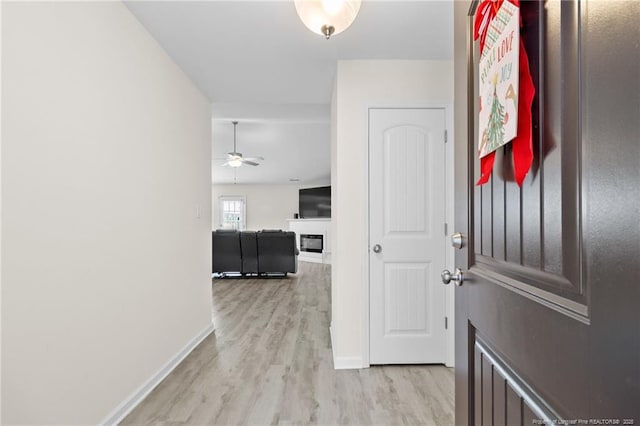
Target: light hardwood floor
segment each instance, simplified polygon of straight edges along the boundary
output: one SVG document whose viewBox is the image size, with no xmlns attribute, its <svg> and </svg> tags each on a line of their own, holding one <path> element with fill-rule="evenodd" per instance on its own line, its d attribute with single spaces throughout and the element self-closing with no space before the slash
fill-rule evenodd
<svg viewBox="0 0 640 426">
<path fill-rule="evenodd" d="M 330 266 L 301 262 L 299 273 L 284 279 L 213 279 L 213 311 L 215 332 L 201 344 L 120 424 L 127 425 L 215 425 L 256 424 L 359 424 L 412 424 L 445 426 L 453 424 L 454 384 L 452 369 L 441 366 L 388 366 L 359 370 L 334 370 L 329 336 L 330 306 Z"/>
</svg>

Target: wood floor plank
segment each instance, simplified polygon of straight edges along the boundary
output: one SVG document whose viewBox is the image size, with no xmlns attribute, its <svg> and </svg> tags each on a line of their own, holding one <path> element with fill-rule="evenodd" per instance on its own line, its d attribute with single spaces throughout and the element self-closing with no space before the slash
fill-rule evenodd
<svg viewBox="0 0 640 426">
<path fill-rule="evenodd" d="M 388 366 L 359 370 L 334 370 L 329 332 L 330 314 L 330 266 L 300 262 L 300 273 L 281 279 L 213 279 L 212 284 L 213 314 L 215 333 L 208 337 L 133 411 L 123 420 L 122 425 L 263 425 L 314 424 L 327 425 L 346 424 L 371 425 L 412 424 L 444 426 L 454 424 L 454 380 L 452 370 L 442 366 Z"/>
</svg>

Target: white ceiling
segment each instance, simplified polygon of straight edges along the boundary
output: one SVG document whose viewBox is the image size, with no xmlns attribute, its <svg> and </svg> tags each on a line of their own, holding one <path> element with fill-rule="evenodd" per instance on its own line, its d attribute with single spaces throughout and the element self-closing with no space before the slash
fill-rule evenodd
<svg viewBox="0 0 640 426">
<path fill-rule="evenodd" d="M 236 170 L 219 166 L 221 162 L 213 161 L 213 178 L 215 183 L 233 183 L 246 183 L 289 183 L 290 178 L 299 178 L 302 184 L 329 184 L 330 168 L 330 142 L 329 105 L 337 61 L 341 59 L 452 59 L 452 41 L 453 1 L 364 1 L 357 19 L 350 28 L 328 40 L 307 30 L 297 16 L 293 1 L 132 1 L 126 3 L 128 7 L 175 61 L 212 102 L 214 158 L 232 150 L 233 138 L 232 119 L 238 119 L 238 151 L 247 156 L 263 156 L 266 160 L 258 167 L 243 166 Z"/>
</svg>

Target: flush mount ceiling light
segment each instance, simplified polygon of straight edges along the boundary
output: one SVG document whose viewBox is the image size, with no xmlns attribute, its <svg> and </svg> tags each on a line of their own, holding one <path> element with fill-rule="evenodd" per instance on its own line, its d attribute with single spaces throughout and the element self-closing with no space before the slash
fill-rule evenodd
<svg viewBox="0 0 640 426">
<path fill-rule="evenodd" d="M 313 32 L 324 36 L 328 40 L 333 34 L 337 34 L 347 29 L 354 21 L 359 11 L 361 4 L 361 0 L 294 0 L 296 10 L 300 18 L 307 28 Z"/>
</svg>

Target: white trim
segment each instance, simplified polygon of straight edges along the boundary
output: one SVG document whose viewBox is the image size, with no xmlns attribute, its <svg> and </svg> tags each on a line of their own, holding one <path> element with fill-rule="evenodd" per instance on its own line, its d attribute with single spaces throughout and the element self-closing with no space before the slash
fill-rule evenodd
<svg viewBox="0 0 640 426">
<path fill-rule="evenodd" d="M 334 358 L 334 370 L 353 369 L 362 369 L 368 367 L 363 366 L 362 357 L 353 356 L 351 357 L 340 357 Z"/>
<path fill-rule="evenodd" d="M 332 358 L 334 362 L 334 367 L 335 365 L 336 356 L 335 351 L 334 340 L 333 336 L 332 327 L 333 322 L 331 322 L 329 327 L 330 341 L 332 352 Z"/>
<path fill-rule="evenodd" d="M 364 122 L 366 127 L 363 130 L 366 137 L 361 141 L 364 145 L 362 151 L 362 161 L 364 161 L 364 173 L 363 177 L 364 199 L 362 217 L 365 227 L 362 256 L 364 260 L 362 263 L 364 271 L 363 272 L 362 305 L 361 309 L 362 313 L 361 353 L 362 361 L 364 368 L 370 368 L 370 249 L 371 245 L 370 236 L 370 210 L 369 189 L 370 177 L 369 179 L 370 167 L 369 161 L 370 137 L 370 110 L 375 107 L 371 105 L 366 105 L 364 110 L 365 118 Z"/>
<path fill-rule="evenodd" d="M 1 174 L 2 164 L 2 145 L 0 142 L 0 270 L 2 270 L 1 266 L 2 264 L 2 222 L 2 201 L 3 199 L 2 194 Z M 2 360 L 2 344 L 0 338 L 0 384 L 2 381 L 2 370 L 1 366 L 3 365 Z M 2 14 L 3 2 L 0 0 L 0 34 L 2 33 L 1 29 L 2 25 Z M 2 421 L 2 415 L 1 410 L 2 402 L 2 386 L 0 386 L 0 424 Z M 2 88 L 2 84 L 0 84 L 0 117 L 2 117 Z M 0 318 L 2 318 L 2 305 L 1 296 L 2 292 L 0 291 Z M 0 63 L 2 56 L 2 43 L 0 43 Z M 0 118 L 0 135 L 2 135 L 2 121 Z M 0 65 L 0 83 L 2 80 L 2 68 Z M 0 274 L 0 289 L 2 288 L 2 274 Z"/>
<path fill-rule="evenodd" d="M 211 322 L 207 327 L 193 338 L 153 375 L 135 391 L 128 397 L 124 400 L 108 415 L 98 424 L 103 425 L 116 425 L 120 422 L 138 405 L 143 401 L 145 397 L 169 375 L 197 346 L 208 336 L 214 331 L 214 326 Z"/>
<path fill-rule="evenodd" d="M 363 177 L 365 198 L 363 220 L 366 228 L 365 239 L 363 246 L 365 271 L 362 286 L 362 358 L 363 368 L 370 368 L 370 303 L 369 228 L 370 224 L 369 217 L 369 113 L 370 109 L 411 109 L 415 108 L 434 109 L 443 109 L 445 114 L 445 129 L 448 133 L 445 145 L 445 219 L 448 224 L 448 238 L 454 231 L 454 160 L 454 153 L 453 106 L 452 102 L 407 102 L 400 105 L 381 102 L 365 105 L 366 125 L 363 152 L 362 158 L 365 163 L 365 172 Z M 455 295 L 454 286 L 449 286 L 445 291 L 445 314 L 448 318 L 448 328 L 445 332 L 445 358 L 444 362 L 447 367 L 454 367 L 455 353 L 455 305 L 454 301 Z M 445 254 L 445 264 L 448 265 L 455 260 L 454 249 L 448 245 Z M 334 365 L 336 365 L 336 358 L 334 354 Z"/>
<path fill-rule="evenodd" d="M 445 113 L 447 134 L 447 142 L 445 145 L 445 153 L 446 157 L 445 166 L 445 175 L 446 207 L 445 216 L 448 226 L 448 230 L 447 241 L 450 242 L 451 235 L 457 231 L 455 228 L 455 207 L 454 203 L 455 197 L 454 187 L 455 173 L 454 148 L 455 132 L 453 124 L 453 105 L 449 103 L 445 109 Z M 445 315 L 448 320 L 448 328 L 446 331 L 446 352 L 445 365 L 448 367 L 455 367 L 455 286 L 450 285 L 445 287 Z M 455 249 L 448 243 L 445 255 L 445 262 L 449 270 L 455 270 Z"/>
<path fill-rule="evenodd" d="M 349 357 L 336 357 L 333 341 L 333 337 L 332 326 L 330 326 L 329 329 L 332 352 L 333 361 L 335 370 L 346 369 L 357 369 L 368 368 L 368 364 L 366 367 L 363 363 L 362 357 L 353 356 Z"/>
</svg>

